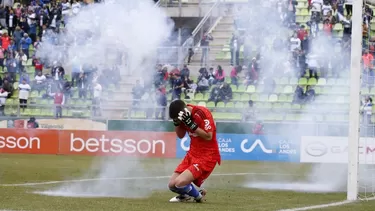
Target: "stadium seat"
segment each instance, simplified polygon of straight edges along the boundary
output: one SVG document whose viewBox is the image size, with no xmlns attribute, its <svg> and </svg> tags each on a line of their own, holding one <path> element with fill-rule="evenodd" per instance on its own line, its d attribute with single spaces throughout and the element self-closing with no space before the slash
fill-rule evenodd
<svg viewBox="0 0 375 211">
<path fill-rule="evenodd" d="M 206 107 L 206 102 L 200 101 L 199 103 L 198 101 L 198 106 L 201 106 Z"/>
<path fill-rule="evenodd" d="M 246 91 L 246 87 L 243 85 L 239 85 L 237 89 L 237 92 L 241 92 L 241 93 Z"/>
<path fill-rule="evenodd" d="M 210 109 L 215 108 L 215 103 L 213 102 L 207 102 L 206 107 L 208 108 L 212 108 Z"/>
<path fill-rule="evenodd" d="M 218 102 L 216 106 L 218 108 L 225 108 L 225 103 L 223 102 Z"/>
<path fill-rule="evenodd" d="M 230 85 L 230 86 L 232 90 L 232 92 L 236 92 L 237 90 L 237 86 L 235 85 Z"/>
<path fill-rule="evenodd" d="M 285 94 L 289 94 L 294 93 L 294 91 L 292 87 L 293 86 L 288 85 L 284 87 L 284 92 Z"/>
<path fill-rule="evenodd" d="M 271 102 L 277 102 L 278 100 L 278 96 L 275 94 L 271 94 L 269 97 L 268 101 Z"/>
<path fill-rule="evenodd" d="M 298 83 L 298 79 L 294 77 L 292 79 L 291 77 L 289 84 L 292 85 L 297 85 Z"/>
<path fill-rule="evenodd" d="M 298 84 L 304 86 L 308 84 L 307 79 L 305 78 L 300 78 L 298 82 Z"/>
<path fill-rule="evenodd" d="M 317 82 L 316 78 L 310 78 L 307 83 L 307 85 L 314 86 L 318 83 Z"/>
<path fill-rule="evenodd" d="M 257 94 L 252 94 L 251 96 L 251 100 L 254 102 L 258 102 L 259 100 L 259 95 Z"/>
<path fill-rule="evenodd" d="M 287 95 L 283 94 L 280 94 L 278 97 L 278 101 L 281 102 L 288 102 Z"/>
<path fill-rule="evenodd" d="M 236 102 L 235 104 L 235 108 L 242 109 L 245 107 L 243 102 Z"/>
<path fill-rule="evenodd" d="M 285 77 L 282 77 L 279 82 L 279 84 L 284 85 L 289 85 L 289 79 Z"/>
<path fill-rule="evenodd" d="M 319 78 L 318 83 L 316 85 L 320 86 L 324 86 L 328 83 L 327 82 L 325 78 Z"/>
<path fill-rule="evenodd" d="M 254 85 L 249 85 L 247 88 L 246 92 L 250 93 L 254 93 L 255 91 L 256 90 Z"/>
<path fill-rule="evenodd" d="M 241 96 L 241 101 L 246 101 L 246 102 L 250 100 L 250 98 L 249 94 L 243 93 Z M 253 96 L 257 95 L 258 94 L 254 94 L 251 96 L 251 100 Z"/>
<path fill-rule="evenodd" d="M 277 110 L 282 108 L 282 104 L 280 103 L 273 103 L 272 108 L 276 110 Z"/>
<path fill-rule="evenodd" d="M 225 107 L 229 109 L 233 109 L 235 106 L 234 107 L 234 102 L 229 102 L 225 104 Z"/>
<path fill-rule="evenodd" d="M 202 101 L 204 98 L 203 94 L 201 93 L 197 93 L 194 98 L 194 100 L 198 101 Z"/>
</svg>

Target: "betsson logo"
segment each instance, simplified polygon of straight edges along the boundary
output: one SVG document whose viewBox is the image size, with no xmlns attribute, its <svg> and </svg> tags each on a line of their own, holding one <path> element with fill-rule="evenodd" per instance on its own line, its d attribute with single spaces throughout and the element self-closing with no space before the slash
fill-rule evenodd
<svg viewBox="0 0 375 211">
<path fill-rule="evenodd" d="M 0 149 L 6 148 L 11 149 L 40 149 L 41 144 L 39 143 L 41 142 L 39 138 L 37 137 L 17 137 L 11 136 L 3 137 L 5 136 L 0 136 Z"/>
<path fill-rule="evenodd" d="M 81 152 L 85 150 L 94 153 L 98 152 L 109 153 L 122 153 L 124 152 L 130 154 L 136 153 L 145 154 L 155 154 L 159 152 L 162 154 L 165 154 L 165 142 L 162 140 L 152 140 L 152 141 L 144 139 L 138 140 L 128 139 L 122 140 L 117 138 L 109 139 L 103 134 L 100 139 L 92 138 L 85 140 L 78 137 L 74 137 L 74 133 L 70 133 L 70 152 Z"/>
</svg>

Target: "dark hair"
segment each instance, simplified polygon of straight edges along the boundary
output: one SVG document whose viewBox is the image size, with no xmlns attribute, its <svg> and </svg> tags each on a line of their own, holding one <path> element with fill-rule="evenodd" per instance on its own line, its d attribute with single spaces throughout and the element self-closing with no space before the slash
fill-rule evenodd
<svg viewBox="0 0 375 211">
<path fill-rule="evenodd" d="M 186 106 L 185 102 L 181 100 L 175 100 L 173 101 L 172 101 L 169 107 L 169 115 L 171 119 L 176 119 L 178 117 L 178 113 L 181 111 L 183 111 Z"/>
</svg>

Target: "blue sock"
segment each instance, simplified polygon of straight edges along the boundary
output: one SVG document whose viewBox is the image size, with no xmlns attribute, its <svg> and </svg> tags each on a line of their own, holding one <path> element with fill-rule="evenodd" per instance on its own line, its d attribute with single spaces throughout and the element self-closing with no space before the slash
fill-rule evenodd
<svg viewBox="0 0 375 211">
<path fill-rule="evenodd" d="M 175 187 L 171 188 L 172 187 L 168 188 L 173 192 L 179 194 L 181 194 L 179 189 Z M 183 194 L 183 193 L 182 192 L 182 194 Z"/>
<path fill-rule="evenodd" d="M 190 184 L 188 185 L 187 185 L 183 187 L 177 187 L 177 186 L 175 187 L 179 190 L 180 194 L 188 194 L 188 195 L 193 197 L 196 198 L 200 195 L 199 191 L 193 186 L 195 185 Z"/>
</svg>

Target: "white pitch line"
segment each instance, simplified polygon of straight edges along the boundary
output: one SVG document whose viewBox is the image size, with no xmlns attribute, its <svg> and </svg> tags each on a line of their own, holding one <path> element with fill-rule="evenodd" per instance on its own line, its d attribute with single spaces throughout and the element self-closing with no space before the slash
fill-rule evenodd
<svg viewBox="0 0 375 211">
<path fill-rule="evenodd" d="M 161 179 L 170 178 L 170 175 L 166 176 L 160 176 L 140 177 L 130 177 L 110 178 L 94 178 L 84 179 L 68 180 L 54 181 L 38 182 L 30 183 L 10 184 L 0 184 L 0 187 L 7 187 L 28 186 L 32 186 L 43 185 L 56 184 L 74 182 L 82 182 L 95 181 L 116 180 L 135 180 L 156 179 Z M 275 176 L 293 176 L 293 174 L 287 174 L 267 173 L 223 173 L 219 174 L 213 174 L 210 176 L 239 176 L 254 175 Z"/>
<path fill-rule="evenodd" d="M 278 210 L 276 211 L 302 211 L 318 209 L 322 209 L 330 207 L 340 206 L 353 203 L 359 202 L 361 201 L 352 201 L 346 200 L 344 201 L 336 202 L 325 204 L 309 206 L 297 208 L 286 209 Z M 375 200 L 375 197 L 374 197 L 366 199 L 367 200 Z"/>
</svg>

